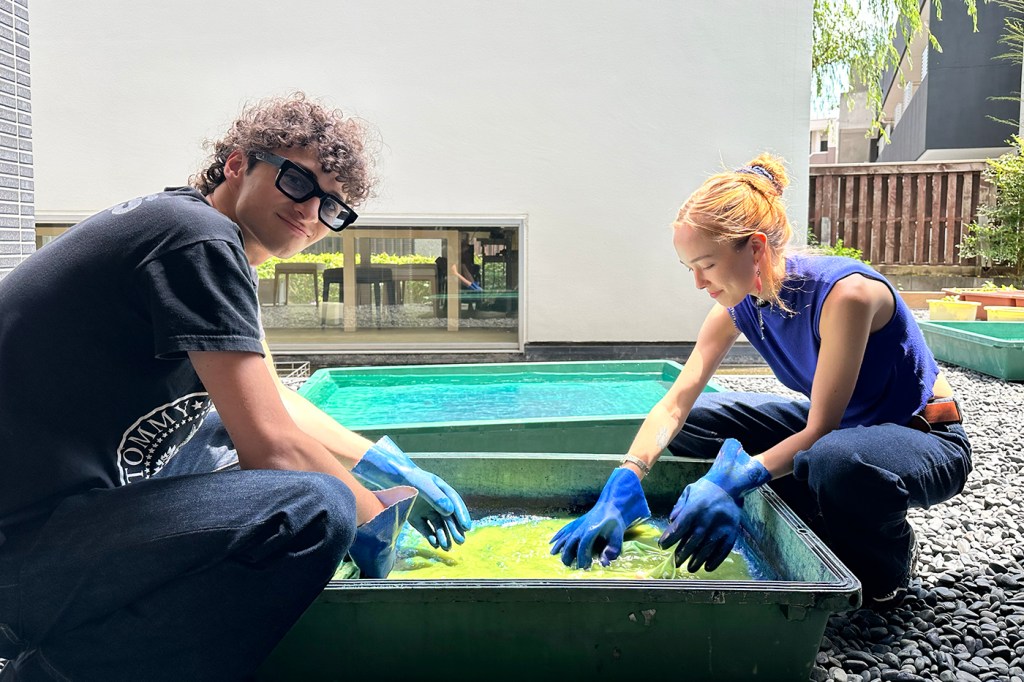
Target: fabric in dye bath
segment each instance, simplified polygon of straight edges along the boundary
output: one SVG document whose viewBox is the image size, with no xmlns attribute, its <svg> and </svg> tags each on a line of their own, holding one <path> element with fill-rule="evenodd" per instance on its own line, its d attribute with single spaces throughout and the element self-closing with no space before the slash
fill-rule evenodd
<svg viewBox="0 0 1024 682">
<path fill-rule="evenodd" d="M 389 580 L 504 579 L 636 580 L 650 579 L 757 580 L 757 571 L 753 571 L 742 547 L 735 551 L 713 572 L 700 571 L 694 575 L 683 569 L 675 569 L 671 551 L 659 549 L 657 543 L 665 523 L 656 521 L 640 524 L 627 533 L 621 556 L 607 568 L 595 562 L 590 570 L 583 571 L 564 567 L 559 556 L 550 554 L 549 539 L 566 523 L 574 517 L 554 518 L 550 517 L 501 514 L 474 520 L 474 527 L 467 535 L 466 543 L 447 552 L 431 548 L 424 538 L 407 526 L 400 537 L 396 563 Z M 355 577 L 349 564 L 343 564 L 334 579 Z"/>
</svg>

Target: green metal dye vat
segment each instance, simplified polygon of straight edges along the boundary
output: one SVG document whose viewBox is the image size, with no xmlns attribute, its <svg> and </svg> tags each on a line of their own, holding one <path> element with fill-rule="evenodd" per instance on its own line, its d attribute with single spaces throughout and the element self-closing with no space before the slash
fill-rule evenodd
<svg viewBox="0 0 1024 682">
<path fill-rule="evenodd" d="M 391 436 L 405 451 L 432 452 L 584 452 L 625 453 L 645 416 L 677 377 L 682 366 L 672 361 L 613 361 L 601 362 L 520 363 L 340 368 L 319 370 L 299 389 L 301 394 L 343 424 L 374 440 L 385 434 Z M 712 384 L 706 391 L 718 391 Z"/>
<path fill-rule="evenodd" d="M 675 680 L 806 680 L 830 614 L 860 605 L 860 583 L 770 489 L 761 489 L 746 498 L 743 521 L 745 540 L 769 581 L 541 580 L 332 581 L 261 668 L 257 679 L 268 682 L 427 678 L 499 681 L 602 679 Z M 591 506 L 618 458 L 613 455 L 498 453 L 439 453 L 413 455 L 421 466 L 442 476 L 463 494 L 474 516 L 502 509 L 515 513 L 583 512 Z M 684 486 L 706 472 L 708 462 L 665 456 L 643 484 L 654 515 L 666 515 Z"/>
<path fill-rule="evenodd" d="M 920 325 L 926 342 L 938 360 L 965 367 L 1009 381 L 1024 381 L 1024 322 L 956 322 L 944 321 L 940 322 L 920 321 Z"/>
</svg>

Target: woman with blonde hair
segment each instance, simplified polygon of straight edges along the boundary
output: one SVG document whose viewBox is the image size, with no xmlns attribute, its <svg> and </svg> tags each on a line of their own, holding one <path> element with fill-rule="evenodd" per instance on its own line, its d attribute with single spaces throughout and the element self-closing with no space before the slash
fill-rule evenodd
<svg viewBox="0 0 1024 682">
<path fill-rule="evenodd" d="M 651 515 L 639 483 L 666 448 L 673 454 L 716 459 L 706 475 L 685 488 L 672 511 L 661 545 L 675 548 L 676 565 L 714 570 L 728 555 L 739 535 L 743 496 L 765 483 L 777 491 L 862 581 L 866 604 L 883 609 L 900 603 L 914 569 L 916 539 L 906 516 L 909 507 L 928 507 L 960 493 L 972 466 L 970 447 L 952 390 L 939 368 L 908 308 L 883 276 L 858 260 L 787 249 L 792 233 L 781 197 L 789 181 L 781 159 L 764 153 L 741 168 L 712 176 L 683 204 L 673 225 L 673 243 L 681 263 L 693 274 L 695 285 L 717 302 L 700 328 L 695 347 L 674 385 L 647 416 L 620 467 L 613 472 L 594 508 L 555 534 L 552 549 L 566 565 L 588 568 L 596 556 L 605 566 L 619 555 L 624 530 Z M 806 401 L 773 395 L 730 392 L 701 392 L 741 332 L 785 386 L 806 396 Z"/>
</svg>

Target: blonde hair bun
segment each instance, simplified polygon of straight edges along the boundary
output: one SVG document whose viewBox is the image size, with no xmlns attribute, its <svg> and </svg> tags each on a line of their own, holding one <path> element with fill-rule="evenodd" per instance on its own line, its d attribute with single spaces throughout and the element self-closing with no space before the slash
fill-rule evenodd
<svg viewBox="0 0 1024 682">
<path fill-rule="evenodd" d="M 772 177 L 766 184 L 772 186 L 773 192 L 776 196 L 781 196 L 784 190 L 790 183 L 788 174 L 786 170 L 784 160 L 780 157 L 767 153 L 762 153 L 747 163 L 746 168 L 759 168 L 764 170 Z"/>
</svg>

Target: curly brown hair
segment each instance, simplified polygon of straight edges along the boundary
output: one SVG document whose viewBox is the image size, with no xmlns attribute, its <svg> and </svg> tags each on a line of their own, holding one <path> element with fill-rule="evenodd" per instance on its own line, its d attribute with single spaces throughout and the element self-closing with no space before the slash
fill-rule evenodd
<svg viewBox="0 0 1024 682">
<path fill-rule="evenodd" d="M 299 147 L 315 149 L 324 172 L 333 174 L 342 185 L 343 199 L 355 207 L 371 196 L 376 179 L 372 173 L 372 159 L 367 147 L 368 127 L 361 121 L 344 115 L 340 110 L 328 108 L 310 99 L 301 91 L 286 97 L 270 97 L 246 106 L 221 139 L 205 144 L 213 150 L 203 169 L 190 178 L 190 184 L 204 194 L 208 194 L 224 180 L 224 165 L 229 155 L 239 148 L 249 156 L 249 168 L 256 162 L 251 152 Z"/>
</svg>

